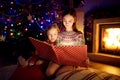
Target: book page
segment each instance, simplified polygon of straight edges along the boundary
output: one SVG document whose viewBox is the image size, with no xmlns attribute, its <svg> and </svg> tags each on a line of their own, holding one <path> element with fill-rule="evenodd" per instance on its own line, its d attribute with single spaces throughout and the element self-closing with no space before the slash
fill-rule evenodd
<svg viewBox="0 0 120 80">
<path fill-rule="evenodd" d="M 87 45 L 81 46 L 54 46 L 47 43 L 33 38 L 29 38 L 35 47 L 36 49 L 39 53 L 38 55 L 42 58 L 49 60 L 61 65 L 71 65 L 80 66 L 78 65 L 83 66 L 87 66 L 87 63 L 86 65 L 85 61 L 88 57 L 87 56 Z"/>
</svg>

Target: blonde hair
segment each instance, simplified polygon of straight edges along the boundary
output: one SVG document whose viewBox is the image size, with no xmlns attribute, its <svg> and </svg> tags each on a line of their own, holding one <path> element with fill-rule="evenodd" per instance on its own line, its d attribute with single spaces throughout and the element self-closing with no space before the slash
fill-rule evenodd
<svg viewBox="0 0 120 80">
<path fill-rule="evenodd" d="M 59 33 L 60 31 L 58 25 L 55 23 L 53 24 L 47 28 L 46 33 L 50 30 L 54 28 L 55 30 L 56 28 Z"/>
<path fill-rule="evenodd" d="M 46 37 L 47 38 L 48 38 L 47 33 L 48 35 L 48 31 L 52 29 L 56 29 L 58 32 L 59 34 L 60 30 L 57 24 L 55 23 L 50 26 L 47 27 L 49 28 L 47 28 L 45 33 Z"/>
</svg>

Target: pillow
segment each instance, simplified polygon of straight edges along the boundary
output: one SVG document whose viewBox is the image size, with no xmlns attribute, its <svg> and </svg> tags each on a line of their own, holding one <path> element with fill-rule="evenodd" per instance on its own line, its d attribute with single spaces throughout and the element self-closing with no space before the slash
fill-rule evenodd
<svg viewBox="0 0 120 80">
<path fill-rule="evenodd" d="M 30 40 L 37 50 L 39 54 L 38 55 L 43 58 L 49 60 L 50 60 L 58 64 L 62 65 L 66 65 L 79 66 L 83 66 L 85 67 L 89 65 L 86 63 L 87 58 L 88 60 L 87 53 L 87 45 L 81 46 L 54 46 L 44 42 L 30 37 L 29 40 L 30 38 Z"/>
<path fill-rule="evenodd" d="M 82 68 L 78 70 L 69 71 L 62 73 L 56 76 L 57 77 L 53 80 L 120 80 L 120 76 L 115 75 L 111 74 L 101 71 L 91 68 Z"/>
</svg>

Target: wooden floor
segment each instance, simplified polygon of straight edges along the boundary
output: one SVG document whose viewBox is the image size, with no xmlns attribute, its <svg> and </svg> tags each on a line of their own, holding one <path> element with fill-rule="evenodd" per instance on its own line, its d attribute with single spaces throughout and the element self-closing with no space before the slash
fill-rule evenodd
<svg viewBox="0 0 120 80">
<path fill-rule="evenodd" d="M 110 65 L 99 63 L 90 61 L 90 63 L 89 67 L 90 67 L 103 71 L 113 74 L 118 75 L 120 76 L 120 67 L 118 67 Z M 118 64 L 120 64 L 119 62 Z"/>
</svg>

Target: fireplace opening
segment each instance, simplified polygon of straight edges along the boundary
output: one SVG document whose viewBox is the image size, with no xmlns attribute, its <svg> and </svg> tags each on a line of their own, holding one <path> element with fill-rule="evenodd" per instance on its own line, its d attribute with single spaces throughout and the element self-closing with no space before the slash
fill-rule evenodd
<svg viewBox="0 0 120 80">
<path fill-rule="evenodd" d="M 100 24 L 99 27 L 100 27 L 99 34 L 99 40 L 100 38 L 99 43 L 99 51 L 97 52 L 103 53 L 115 55 L 119 55 L 120 57 L 120 23 L 116 23 L 118 24 Z"/>
</svg>

